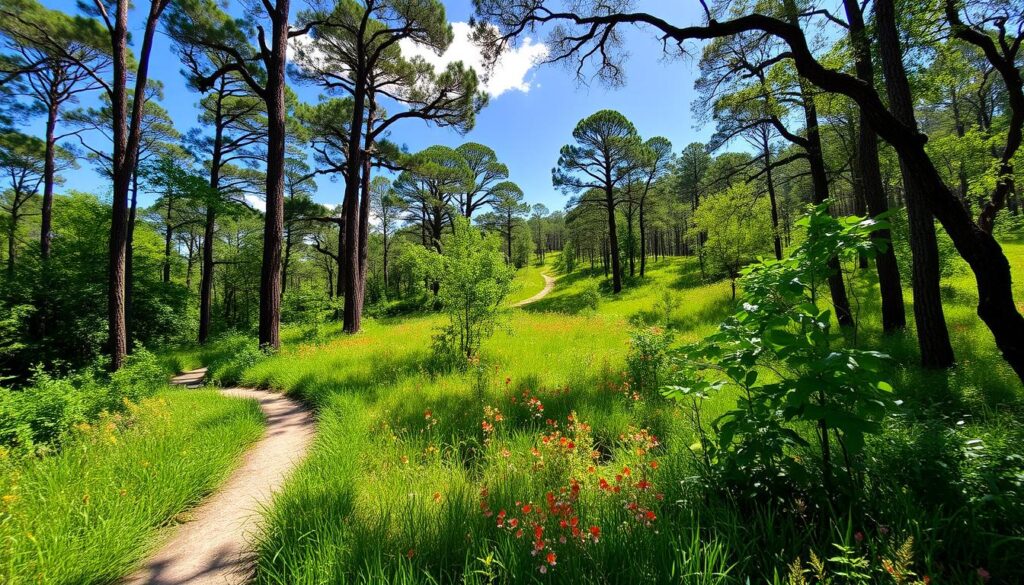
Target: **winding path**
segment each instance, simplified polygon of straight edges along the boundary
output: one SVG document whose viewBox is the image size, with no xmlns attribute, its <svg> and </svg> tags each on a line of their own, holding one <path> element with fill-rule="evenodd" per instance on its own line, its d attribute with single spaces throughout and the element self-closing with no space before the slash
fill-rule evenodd
<svg viewBox="0 0 1024 585">
<path fill-rule="evenodd" d="M 541 274 L 545 281 L 545 286 L 540 292 L 529 298 L 513 304 L 512 307 L 520 307 L 531 304 L 540 300 L 547 296 L 553 289 L 555 285 L 555 278 L 552 277 L 546 274 Z"/>
<path fill-rule="evenodd" d="M 257 400 L 266 417 L 266 429 L 262 438 L 244 454 L 242 463 L 221 487 L 187 515 L 191 520 L 173 529 L 173 536 L 147 560 L 142 568 L 125 580 L 125 584 L 176 584 L 205 585 L 244 584 L 251 578 L 253 566 L 253 554 L 249 546 L 253 534 L 258 528 L 261 509 L 270 504 L 273 493 L 281 487 L 287 476 L 302 460 L 310 447 L 315 430 L 315 421 L 312 412 L 300 403 L 277 393 L 243 388 L 221 389 L 224 395 Z M 172 383 L 192 387 L 200 385 L 206 373 L 205 368 L 181 374 L 172 379 Z"/>
</svg>

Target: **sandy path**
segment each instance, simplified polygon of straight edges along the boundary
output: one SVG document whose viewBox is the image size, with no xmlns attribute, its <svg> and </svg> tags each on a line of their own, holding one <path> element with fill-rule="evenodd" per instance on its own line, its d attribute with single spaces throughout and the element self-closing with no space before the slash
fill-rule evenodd
<svg viewBox="0 0 1024 585">
<path fill-rule="evenodd" d="M 269 504 L 273 493 L 280 488 L 289 473 L 304 457 L 312 441 L 316 424 L 312 412 L 301 404 L 280 394 L 243 388 L 233 388 L 220 391 L 225 395 L 258 400 L 267 420 L 267 426 L 263 437 L 243 455 L 243 461 L 221 488 L 188 514 L 191 520 L 173 529 L 173 537 L 147 560 L 142 568 L 123 582 L 129 584 L 241 584 L 248 582 L 252 572 L 252 553 L 249 547 L 251 537 L 258 526 L 261 508 Z M 180 375 L 171 382 L 194 387 L 201 382 L 206 370 L 198 370 Z"/>
<path fill-rule="evenodd" d="M 518 302 L 512 305 L 514 307 L 521 307 L 538 301 L 547 296 L 553 289 L 555 285 L 555 278 L 552 277 L 546 274 L 541 274 L 545 281 L 545 286 L 539 293 L 527 299 Z"/>
</svg>

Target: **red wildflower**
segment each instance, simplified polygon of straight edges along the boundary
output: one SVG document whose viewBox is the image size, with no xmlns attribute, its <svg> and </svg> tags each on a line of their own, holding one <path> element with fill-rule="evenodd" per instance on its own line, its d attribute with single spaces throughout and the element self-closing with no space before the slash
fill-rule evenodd
<svg viewBox="0 0 1024 585">
<path fill-rule="evenodd" d="M 659 463 L 655 460 L 653 460 L 649 462 L 649 465 L 651 469 L 657 469 L 659 465 Z"/>
<path fill-rule="evenodd" d="M 546 559 L 549 565 L 555 565 L 556 563 L 556 554 L 553 552 L 549 552 L 547 555 Z"/>
</svg>

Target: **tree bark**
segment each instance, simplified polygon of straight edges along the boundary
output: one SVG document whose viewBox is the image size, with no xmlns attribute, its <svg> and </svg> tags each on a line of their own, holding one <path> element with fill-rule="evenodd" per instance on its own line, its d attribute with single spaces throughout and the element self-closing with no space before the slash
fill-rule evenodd
<svg viewBox="0 0 1024 585">
<path fill-rule="evenodd" d="M 136 171 L 144 99 L 133 99 L 130 123 L 127 118 L 129 94 L 127 88 L 128 58 L 128 0 L 118 0 L 115 17 L 110 30 L 113 59 L 113 73 L 111 99 L 113 118 L 113 191 L 111 231 L 109 241 L 108 294 L 108 331 L 112 370 L 122 367 L 127 351 L 127 338 L 125 305 L 127 241 L 128 233 L 128 194 L 132 175 Z M 160 16 L 170 0 L 152 0 L 137 61 L 134 95 L 144 97 L 154 36 Z"/>
<path fill-rule="evenodd" d="M 611 169 L 606 166 L 605 173 L 605 205 L 608 217 L 610 262 L 613 282 L 613 292 L 617 294 L 621 291 L 622 286 L 621 281 L 620 254 L 618 243 L 615 210 L 616 205 L 614 195 L 614 191 L 612 186 Z"/>
<path fill-rule="evenodd" d="M 217 206 L 217 201 L 211 199 L 207 204 L 205 217 L 202 255 L 202 264 L 200 288 L 200 315 L 198 337 L 198 341 L 201 345 L 208 340 L 211 330 L 213 293 L 214 289 L 214 252 Z M 214 121 L 214 140 L 211 156 L 209 185 L 212 197 L 219 197 L 219 188 L 224 142 L 222 116 L 222 104 L 220 95 L 218 95 Z"/>
<path fill-rule="evenodd" d="M 801 88 L 807 133 L 807 143 L 805 149 L 807 153 L 811 174 L 814 204 L 820 204 L 828 200 L 830 195 L 827 173 L 822 152 L 822 146 L 816 106 L 813 95 L 804 85 L 804 81 L 801 77 Z M 830 274 L 828 280 L 831 299 L 838 323 L 845 328 L 855 325 L 840 264 L 837 258 L 833 257 L 829 262 Z"/>
<path fill-rule="evenodd" d="M 58 112 L 58 105 L 52 99 L 48 109 L 45 133 L 45 154 L 44 165 L 43 198 L 41 210 L 40 241 L 41 258 L 45 262 L 51 257 L 52 229 L 52 212 L 55 178 L 55 160 L 56 140 L 55 135 Z"/>
<path fill-rule="evenodd" d="M 645 205 L 646 195 L 640 198 L 638 214 L 640 237 L 640 275 L 642 278 L 645 274 L 646 266 L 647 244 L 646 235 L 645 210 Z M 657 246 L 655 246 L 655 259 L 657 259 Z M 655 243 L 657 237 L 655 233 Z"/>
<path fill-rule="evenodd" d="M 933 216 L 927 208 L 927 197 L 925 187 L 907 163 L 901 158 L 900 162 L 908 213 L 913 264 L 912 276 L 915 320 L 922 364 L 930 368 L 944 368 L 954 365 L 954 356 L 943 311 L 940 286 L 939 257 Z M 902 60 L 902 55 L 892 0 L 876 0 L 875 5 L 879 51 L 884 72 L 886 88 L 892 113 L 909 128 L 916 128 L 911 91 Z"/>
<path fill-rule="evenodd" d="M 212 300 L 214 277 L 214 250 L 216 215 L 215 207 L 211 201 L 207 207 L 205 220 L 203 244 L 202 272 L 200 286 L 200 316 L 198 338 L 199 343 L 205 343 L 209 338 L 211 326 Z M 211 187 L 216 189 L 219 182 L 219 173 L 215 164 L 211 171 Z"/>
<path fill-rule="evenodd" d="M 132 181 L 128 220 L 125 262 L 125 320 L 126 336 L 130 340 L 132 332 L 134 294 L 133 286 L 134 278 L 134 235 L 137 213 L 138 175 L 136 171 L 132 176 Z M 128 347 L 129 354 L 132 349 Z"/>
<path fill-rule="evenodd" d="M 165 284 L 170 283 L 171 277 L 171 256 L 173 248 L 173 241 L 174 227 L 172 222 L 173 206 L 173 199 L 168 196 L 167 215 L 165 227 L 164 258 L 162 273 L 162 280 Z M 133 194 L 133 216 L 134 214 L 134 200 L 135 198 Z"/>
<path fill-rule="evenodd" d="M 854 173 L 869 215 L 876 218 L 888 212 L 888 203 L 881 175 L 877 140 L 877 136 L 865 111 L 861 107 L 857 140 L 856 166 Z M 890 230 L 886 228 L 874 231 L 874 236 L 889 243 L 885 251 L 876 255 L 875 264 L 879 284 L 883 331 L 890 334 L 906 328 L 906 317 L 901 280 Z M 874 86 L 874 69 L 872 64 L 870 46 L 866 35 L 863 14 L 857 0 L 845 0 L 846 13 L 850 26 L 850 37 L 854 50 L 855 66 L 857 77 L 869 85 Z"/>
<path fill-rule="evenodd" d="M 261 270 L 259 322 L 259 343 L 261 347 L 277 350 L 280 346 L 281 265 L 284 219 L 284 175 L 286 131 L 285 76 L 288 46 L 288 32 L 289 0 L 278 0 L 272 19 L 271 51 L 268 59 L 266 95 L 268 133 L 266 179 L 266 213 L 264 226 L 263 251 Z"/>
<path fill-rule="evenodd" d="M 774 180 L 771 165 L 771 151 L 766 128 L 762 137 L 762 143 L 765 171 L 765 175 L 766 185 L 769 197 L 772 228 L 773 228 L 773 238 L 774 252 L 777 260 L 781 260 L 783 255 L 779 224 L 779 215 Z"/>
</svg>

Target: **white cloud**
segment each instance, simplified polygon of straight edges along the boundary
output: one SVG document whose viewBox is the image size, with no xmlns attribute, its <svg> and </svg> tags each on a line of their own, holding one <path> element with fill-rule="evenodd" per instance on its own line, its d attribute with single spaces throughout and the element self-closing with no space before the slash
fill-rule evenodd
<svg viewBox="0 0 1024 585">
<path fill-rule="evenodd" d="M 266 204 L 265 200 L 261 198 L 254 195 L 246 194 L 244 198 L 247 204 L 251 207 L 265 213 L 266 211 Z"/>
<path fill-rule="evenodd" d="M 526 93 L 531 89 L 532 85 L 528 75 L 535 65 L 549 54 L 549 48 L 543 43 L 534 41 L 530 38 L 525 38 L 521 45 L 502 54 L 488 78 L 484 81 L 485 71 L 482 55 L 470 38 L 471 28 L 469 24 L 464 22 L 452 23 L 454 39 L 444 54 L 438 55 L 428 48 L 417 44 L 407 39 L 400 41 L 402 53 L 405 57 L 420 56 L 440 70 L 444 69 L 451 62 L 460 61 L 477 71 L 482 80 L 481 88 L 493 98 L 513 89 Z"/>
</svg>

